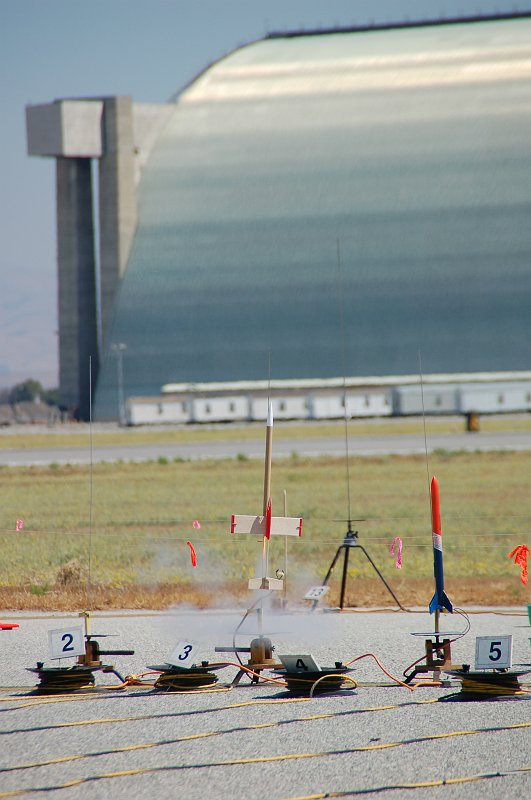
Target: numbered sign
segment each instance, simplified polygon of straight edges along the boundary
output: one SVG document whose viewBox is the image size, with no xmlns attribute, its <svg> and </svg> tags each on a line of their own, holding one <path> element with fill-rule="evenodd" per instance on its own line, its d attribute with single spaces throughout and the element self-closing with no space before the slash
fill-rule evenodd
<svg viewBox="0 0 531 800">
<path fill-rule="evenodd" d="M 504 635 L 500 636 L 476 637 L 476 650 L 475 669 L 507 669 L 511 667 L 512 663 L 512 635 Z"/>
<path fill-rule="evenodd" d="M 319 600 L 323 596 L 329 591 L 329 587 L 322 585 L 320 586 L 315 586 L 310 589 L 303 598 L 309 600 Z"/>
<path fill-rule="evenodd" d="M 287 672 L 313 672 L 322 671 L 319 665 L 311 654 L 303 654 L 297 655 L 287 654 L 285 655 L 278 655 L 280 660 Z"/>
<path fill-rule="evenodd" d="M 193 662 L 193 658 L 197 651 L 199 646 L 196 643 L 187 641 L 179 641 L 166 662 L 177 667 L 187 668 L 191 667 Z"/>
<path fill-rule="evenodd" d="M 84 629 L 81 625 L 80 627 L 76 627 L 52 630 L 48 632 L 50 656 L 52 660 L 83 655 L 85 654 Z"/>
</svg>

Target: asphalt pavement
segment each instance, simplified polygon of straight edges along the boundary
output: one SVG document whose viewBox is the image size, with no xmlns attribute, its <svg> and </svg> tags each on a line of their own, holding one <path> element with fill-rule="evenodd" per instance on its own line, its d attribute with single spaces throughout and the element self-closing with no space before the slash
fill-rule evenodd
<svg viewBox="0 0 531 800">
<path fill-rule="evenodd" d="M 373 611 L 336 614 L 297 609 L 264 617 L 264 629 L 272 638 L 276 654 L 312 655 L 322 666 L 358 658 L 348 674 L 358 682 L 357 687 L 309 699 L 296 699 L 275 683 L 254 685 L 244 678 L 237 688 L 226 688 L 237 672 L 231 665 L 218 672 L 219 684 L 202 693 L 159 693 L 148 687 L 109 689 L 102 686 L 119 686 L 116 676 L 97 672 L 98 689 L 75 696 L 45 697 L 34 694 L 35 676 L 26 669 L 43 660 L 47 665 L 70 664 L 73 660 L 49 661 L 48 631 L 79 625 L 77 617 L 4 613 L 3 619 L 19 622 L 20 629 L 0 633 L 0 798 L 44 795 L 55 800 L 158 798 L 269 800 L 364 795 L 389 798 L 422 798 L 484 800 L 529 798 L 531 791 L 531 694 L 465 701 L 454 677 L 444 686 L 407 689 L 386 676 L 369 652 L 375 655 L 386 670 L 400 679 L 404 670 L 424 653 L 424 637 L 411 634 L 433 630 L 433 618 L 426 612 Z M 214 612 L 177 609 L 167 612 L 129 612 L 93 613 L 93 633 L 117 635 L 102 641 L 102 646 L 135 650 L 135 656 L 106 657 L 123 675 L 143 672 L 147 666 L 164 662 L 178 642 L 194 640 L 198 660 L 234 659 L 215 652 L 214 646 L 230 646 L 244 610 Z M 530 629 L 525 608 L 469 614 L 471 629 L 451 646 L 453 662 L 474 664 L 477 637 L 513 636 L 513 669 L 531 670 Z M 443 616 L 441 628 L 453 639 L 466 630 L 466 619 L 455 614 Z M 249 616 L 247 632 L 235 641 L 248 645 L 254 623 Z"/>
<path fill-rule="evenodd" d="M 18 466 L 60 464 L 85 464 L 103 462 L 142 462 L 161 458 L 190 460 L 234 458 L 240 456 L 251 458 L 263 458 L 264 448 L 263 436 L 255 440 L 235 439 L 226 441 L 147 443 L 100 445 L 90 448 L 87 440 L 87 446 L 0 449 L 0 465 Z M 354 432 L 349 435 L 349 453 L 354 456 L 363 456 L 424 454 L 426 445 L 428 450 L 472 451 L 531 450 L 531 432 L 513 431 L 497 431 L 430 434 L 425 443 L 424 434 L 404 434 L 397 428 L 397 434 L 362 436 L 356 437 Z M 276 436 L 274 442 L 274 458 L 282 458 L 296 454 L 302 457 L 329 456 L 343 456 L 345 452 L 345 436 L 285 438 Z"/>
</svg>

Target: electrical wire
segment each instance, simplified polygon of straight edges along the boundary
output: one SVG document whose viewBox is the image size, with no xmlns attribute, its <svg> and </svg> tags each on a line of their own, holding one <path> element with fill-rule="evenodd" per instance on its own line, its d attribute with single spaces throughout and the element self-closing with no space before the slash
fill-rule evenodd
<svg viewBox="0 0 531 800">
<path fill-rule="evenodd" d="M 33 787 L 0 793 L 0 798 L 4 800 L 33 792 L 41 792 L 56 791 L 102 780 L 168 772 L 182 772 L 190 770 L 209 769 L 219 767 L 274 763 L 285 761 L 314 759 L 377 751 L 426 742 L 437 742 L 444 739 L 524 729 L 531 727 L 531 722 L 497 726 L 460 731 L 453 731 L 391 742 L 373 744 L 362 746 L 336 749 L 318 752 L 281 754 L 273 756 L 264 756 L 187 764 L 175 764 L 115 771 L 73 779 L 61 784 Z M 220 731 L 213 731 L 181 738 L 184 741 L 203 738 L 213 735 L 219 735 Z M 279 723 L 266 723 L 252 726 L 253 729 L 263 729 Z M 156 743 L 131 746 L 130 750 L 156 746 Z"/>
<path fill-rule="evenodd" d="M 9 731 L 0 732 L 0 736 L 31 733 L 74 727 L 81 727 L 101 724 L 104 725 L 108 724 L 192 717 L 256 706 L 264 706 L 273 707 L 279 705 L 310 702 L 310 698 L 305 695 L 300 697 L 282 697 L 255 699 L 218 707 L 211 707 L 187 711 L 167 712 L 160 714 L 143 715 L 122 717 L 114 717 L 58 723 L 52 725 L 13 729 Z M 402 709 L 405 705 L 409 706 L 425 705 L 438 702 L 438 698 L 404 702 L 403 703 L 372 707 L 350 709 L 343 711 L 325 713 L 308 717 L 297 718 L 293 721 L 304 721 L 318 719 L 346 717 L 362 714 Z M 212 693 L 224 691 L 230 691 L 230 688 L 208 690 Z M 194 690 L 186 694 L 198 694 Z M 146 697 L 143 693 L 140 697 Z"/>
<path fill-rule="evenodd" d="M 405 789 L 409 790 L 442 787 L 443 786 L 449 786 L 511 776 L 522 775 L 531 771 L 531 764 L 524 767 L 494 772 L 482 773 L 470 776 L 460 776 L 452 778 L 447 778 L 428 780 L 412 783 L 400 783 L 362 789 L 358 788 L 349 790 L 339 791 L 328 791 L 322 793 L 286 798 L 282 800 L 323 800 L 326 798 L 341 798 L 364 795 L 381 793 L 388 791 Z"/>
<path fill-rule="evenodd" d="M 146 547 L 153 544 L 184 543 L 190 539 L 190 534 L 182 536 L 155 537 L 121 532 L 114 533 L 101 528 L 99 532 L 91 535 L 105 537 L 105 540 L 117 539 L 122 542 L 126 539 L 127 547 Z M 459 539 L 471 538 L 492 540 L 490 546 L 497 546 L 496 539 L 519 538 L 531 537 L 531 531 L 505 531 L 484 533 L 478 532 L 459 532 Z M 30 529 L 25 529 L 23 536 L 28 537 L 37 536 L 86 537 L 90 534 L 85 531 L 77 531 Z M 422 534 L 401 534 L 401 538 L 411 547 L 432 547 L 431 543 L 425 541 L 426 537 Z M 313 538 L 309 536 L 299 542 L 300 547 L 323 546 L 337 543 L 337 539 L 326 539 L 317 534 Z M 403 521 L 410 522 L 419 518 L 386 517 L 382 518 L 376 517 L 362 520 L 369 523 L 376 522 L 390 522 Z M 219 538 L 215 536 L 209 537 L 200 537 L 194 536 L 194 542 L 207 545 L 219 544 Z M 387 543 L 393 534 L 373 536 L 365 534 L 366 539 L 372 543 Z M 22 533 L 7 529 L 2 529 L 0 535 L 20 539 Z M 237 548 L 248 549 L 253 545 L 245 540 L 238 541 L 234 538 L 233 545 Z M 449 546 L 450 551 L 455 551 L 468 549 L 452 542 Z M 345 524 L 349 520 L 319 520 L 326 524 L 337 523 Z M 305 524 L 313 521 L 305 517 Z M 456 522 L 466 520 L 457 517 Z M 499 546 L 506 547 L 505 543 L 500 542 Z M 352 518 L 351 522 L 360 522 Z M 144 527 L 141 523 L 137 527 Z"/>
<path fill-rule="evenodd" d="M 407 689 L 411 692 L 422 686 L 434 686 L 434 681 L 419 682 L 413 686 L 411 686 L 392 675 L 382 664 L 378 658 L 374 653 L 366 653 L 357 657 L 356 657 L 345 663 L 345 668 L 362 659 L 370 657 L 374 660 L 383 673 L 397 684 Z"/>
<path fill-rule="evenodd" d="M 357 689 L 358 684 L 356 680 L 345 674 L 334 674 L 326 674 L 322 676 L 315 681 L 313 683 L 310 690 L 309 697 L 313 698 L 316 687 L 321 683 L 332 678 L 336 680 L 341 679 L 349 682 L 353 685 L 347 688 Z"/>
<path fill-rule="evenodd" d="M 63 763 L 143 749 L 153 749 L 163 746 L 236 733 L 243 733 L 277 727 L 288 727 L 292 724 L 326 720 L 362 713 L 386 711 L 403 707 L 395 705 L 394 706 L 372 707 L 364 709 L 352 710 L 345 712 L 327 712 L 294 718 L 277 720 L 245 726 L 239 726 L 222 730 L 216 729 L 209 731 L 196 733 L 170 739 L 165 739 L 153 742 L 143 743 L 81 754 L 69 755 L 37 762 L 0 767 L 0 774 L 48 766 L 54 764 Z M 414 705 L 422 705 L 438 701 L 432 700 L 411 704 Z M 369 746 L 368 750 L 381 749 L 377 747 Z M 412 743 L 407 740 L 397 744 L 403 744 Z M 380 746 L 386 748 L 389 744 Z"/>
</svg>

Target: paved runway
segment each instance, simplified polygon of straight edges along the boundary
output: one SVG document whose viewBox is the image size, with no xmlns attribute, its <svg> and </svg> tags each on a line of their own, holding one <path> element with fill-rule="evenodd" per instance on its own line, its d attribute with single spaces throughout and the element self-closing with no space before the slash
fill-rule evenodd
<svg viewBox="0 0 531 800">
<path fill-rule="evenodd" d="M 253 440 L 241 440 L 182 443 L 177 442 L 153 444 L 124 444 L 93 447 L 92 458 L 94 463 L 123 461 L 140 462 L 161 458 L 190 460 L 234 458 L 241 455 L 251 458 L 263 458 L 264 447 L 263 436 Z M 437 449 L 475 451 L 531 450 L 531 432 L 498 431 L 493 432 L 429 434 L 427 443 L 429 452 Z M 349 434 L 349 451 L 351 455 L 370 456 L 393 454 L 403 455 L 425 453 L 425 443 L 423 434 L 402 434 L 398 431 L 393 435 L 356 437 L 354 433 Z M 86 447 L 67 447 L 0 450 L 0 464 L 14 466 L 61 464 L 88 464 L 91 458 L 88 443 Z M 299 456 L 342 456 L 346 453 L 344 436 L 329 437 L 283 438 L 276 436 L 274 443 L 274 457 L 288 457 L 296 452 Z"/>
<path fill-rule="evenodd" d="M 294 699 L 278 684 L 253 686 L 246 680 L 233 690 L 222 689 L 236 674 L 236 667 L 222 669 L 217 690 L 191 694 L 160 694 L 147 687 L 98 691 L 70 697 L 41 697 L 30 694 L 36 678 L 25 669 L 48 659 L 48 631 L 78 624 L 77 619 L 17 616 L 20 630 L 0 632 L 0 798 L 45 795 L 55 800 L 83 800 L 180 797 L 192 800 L 226 797 L 238 800 L 272 800 L 364 795 L 393 799 L 418 798 L 484 800 L 529 797 L 531 784 L 530 695 L 468 702 L 458 698 L 459 684 L 410 690 L 392 682 L 369 656 L 354 662 L 351 676 L 360 684 L 354 689 L 311 699 Z M 411 632 L 431 630 L 434 622 L 427 613 L 379 612 L 310 615 L 307 611 L 266 619 L 266 626 L 282 632 L 271 634 L 277 653 L 312 654 L 323 666 L 373 653 L 395 677 L 424 653 L 423 637 L 412 637 Z M 115 648 L 135 648 L 134 657 L 107 657 L 124 675 L 143 671 L 147 665 L 164 661 L 177 642 L 193 638 L 199 648 L 198 659 L 218 660 L 214 645 L 230 645 L 242 612 L 188 612 L 94 615 L 93 631 L 118 634 L 118 638 L 101 640 Z M 513 664 L 524 663 L 531 669 L 528 619 L 523 608 L 501 615 L 492 612 L 471 615 L 471 631 L 453 644 L 453 661 L 474 663 L 476 636 L 513 635 Z M 464 631 L 466 622 L 455 614 L 444 618 L 444 630 Z M 115 676 L 96 673 L 98 685 L 119 685 Z M 239 645 L 248 643 L 251 633 L 238 639 Z"/>
</svg>

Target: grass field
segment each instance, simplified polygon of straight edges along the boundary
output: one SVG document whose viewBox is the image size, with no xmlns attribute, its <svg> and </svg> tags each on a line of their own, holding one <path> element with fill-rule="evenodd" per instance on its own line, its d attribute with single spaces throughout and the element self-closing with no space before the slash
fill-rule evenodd
<svg viewBox="0 0 531 800">
<path fill-rule="evenodd" d="M 92 606 L 160 606 L 181 600 L 199 604 L 246 596 L 246 579 L 255 572 L 261 553 L 261 543 L 249 536 L 233 537 L 230 533 L 231 513 L 261 513 L 263 464 L 253 460 L 170 462 L 163 460 L 150 464 L 99 464 L 89 467 L 5 468 L 1 470 L 2 500 L 0 511 L 0 608 L 62 608 L 79 606 L 84 595 Z M 529 602 L 529 592 L 520 581 L 520 570 L 506 556 L 517 545 L 531 542 L 531 452 L 474 454 L 437 452 L 430 456 L 430 470 L 440 482 L 446 583 L 448 592 L 455 603 L 519 604 Z M 422 456 L 351 459 L 349 488 L 353 528 L 404 604 L 427 603 L 433 593 L 431 527 L 426 460 Z M 272 491 L 274 514 L 283 514 L 285 490 L 289 514 L 304 517 L 303 538 L 288 541 L 288 597 L 298 601 L 311 585 L 320 583 L 346 531 L 348 514 L 347 473 L 345 459 L 294 457 L 274 462 Z M 347 600 L 353 604 L 380 604 L 391 599 L 360 550 L 351 552 Z M 284 539 L 271 541 L 270 574 L 284 565 Z M 395 536 L 403 538 L 402 569 L 397 571 L 388 547 Z M 340 561 L 332 580 L 331 602 L 337 602 Z M 187 540 L 193 542 L 199 564 L 192 568 Z M 16 532 L 16 519 L 24 520 L 24 530 Z M 262 439 L 263 429 L 249 429 Z M 193 528 L 192 521 L 199 520 L 201 529 Z"/>
<path fill-rule="evenodd" d="M 137 428 L 97 425 L 92 426 L 94 446 L 121 444 L 218 441 L 235 440 L 263 440 L 263 423 L 241 425 L 193 426 L 142 427 Z M 42 426 L 37 433 L 26 426 L 17 426 L 0 430 L 0 449 L 25 449 L 39 447 L 87 446 L 90 426 L 76 423 L 72 425 Z M 422 422 L 417 418 L 401 417 L 351 421 L 350 426 L 355 436 L 396 435 L 419 433 L 422 429 Z M 275 439 L 304 437 L 343 436 L 345 423 L 340 421 L 301 423 L 275 421 Z M 480 423 L 482 431 L 531 431 L 531 414 L 482 416 Z M 428 422 L 430 433 L 457 432 L 464 430 L 464 417 L 431 417 Z"/>
</svg>

